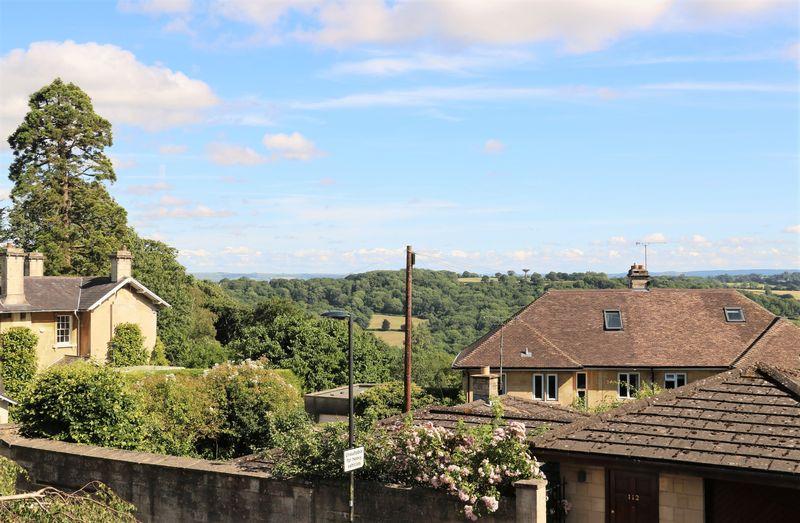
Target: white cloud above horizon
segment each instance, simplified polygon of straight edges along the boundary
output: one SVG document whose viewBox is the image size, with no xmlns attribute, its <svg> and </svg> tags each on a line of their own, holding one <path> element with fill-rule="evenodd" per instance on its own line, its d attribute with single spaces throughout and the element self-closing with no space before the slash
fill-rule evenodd
<svg viewBox="0 0 800 523">
<path fill-rule="evenodd" d="M 268 158 L 249 147 L 226 143 L 215 142 L 210 144 L 206 147 L 206 153 L 209 160 L 213 163 L 217 165 L 229 166 L 234 165 L 250 166 L 259 165 L 267 162 Z"/>
<path fill-rule="evenodd" d="M 501 141 L 497 139 L 488 139 L 485 143 L 483 149 L 486 154 L 498 154 L 504 152 L 507 146 Z"/>
<path fill-rule="evenodd" d="M 313 142 L 302 135 L 298 132 L 294 132 L 290 134 L 281 133 L 264 135 L 262 142 L 267 149 L 272 153 L 272 157 L 276 159 L 307 161 L 320 156 L 324 156 L 323 152 L 319 150 Z"/>
<path fill-rule="evenodd" d="M 68 40 L 63 42 L 49 41 L 32 42 L 27 49 L 13 49 L 0 58 L 0 75 L 3 79 L 2 98 L 0 102 L 0 132 L 7 136 L 21 121 L 28 109 L 27 102 L 31 94 L 59 77 L 66 82 L 73 82 L 80 86 L 92 99 L 96 112 L 116 124 L 126 124 L 153 131 L 202 121 L 204 111 L 217 104 L 218 100 L 212 89 L 203 81 L 191 78 L 179 71 L 174 71 L 160 64 L 148 65 L 139 62 L 133 53 L 115 45 L 91 42 L 79 43 Z"/>
</svg>

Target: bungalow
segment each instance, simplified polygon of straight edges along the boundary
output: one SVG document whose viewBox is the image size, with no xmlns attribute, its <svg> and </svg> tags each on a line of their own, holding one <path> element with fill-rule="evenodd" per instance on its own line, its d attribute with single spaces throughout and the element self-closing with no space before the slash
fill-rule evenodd
<svg viewBox="0 0 800 523">
<path fill-rule="evenodd" d="M 488 398 L 487 387 L 499 387 L 501 393 L 565 405 L 579 401 L 590 407 L 633 398 L 644 383 L 653 383 L 665 389 L 672 389 L 757 360 L 792 368 L 800 368 L 800 328 L 789 321 L 778 317 L 733 289 L 650 289 L 648 271 L 640 265 L 633 265 L 628 273 L 629 288 L 602 290 L 549 290 L 502 325 L 460 352 L 452 367 L 462 372 L 467 401 Z"/>
<path fill-rule="evenodd" d="M 611 411 L 551 430 L 532 440 L 533 454 L 550 466 L 549 483 L 557 482 L 563 485 L 562 505 L 568 508 L 566 522 L 711 522 L 797 521 L 800 508 L 800 372 L 758 363 L 728 371 L 652 397 L 631 402 Z"/>
<path fill-rule="evenodd" d="M 125 249 L 111 255 L 111 268 L 109 276 L 43 276 L 44 258 L 41 253 L 27 253 L 9 243 L 0 255 L 0 333 L 14 327 L 28 327 L 38 336 L 37 361 L 40 370 L 60 362 L 65 362 L 75 358 L 90 358 L 100 361 L 106 361 L 108 343 L 113 336 L 114 328 L 121 323 L 135 323 L 141 327 L 147 350 L 151 350 L 156 340 L 156 323 L 158 311 L 169 304 L 132 277 L 132 254 Z"/>
</svg>

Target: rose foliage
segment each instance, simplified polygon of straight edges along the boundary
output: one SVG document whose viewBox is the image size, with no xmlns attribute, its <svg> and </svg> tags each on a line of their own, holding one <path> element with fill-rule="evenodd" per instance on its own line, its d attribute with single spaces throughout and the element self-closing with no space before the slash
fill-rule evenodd
<svg viewBox="0 0 800 523">
<path fill-rule="evenodd" d="M 365 468 L 356 471 L 361 478 L 408 486 L 421 486 L 442 490 L 462 501 L 465 516 L 472 520 L 497 510 L 501 496 L 512 494 L 515 481 L 541 476 L 538 462 L 530 453 L 524 425 L 513 421 L 506 424 L 499 418 L 491 425 L 468 427 L 461 424 L 454 430 L 434 426 L 429 422 L 416 425 L 410 417 L 390 425 L 359 434 L 357 444 L 365 446 L 366 458 Z M 345 476 L 342 470 L 342 453 L 347 446 L 346 424 L 326 424 L 319 429 L 309 424 L 295 428 L 291 439 L 281 442 L 281 450 L 271 454 L 275 462 L 274 475 L 281 477 L 293 476 L 333 478 Z"/>
</svg>

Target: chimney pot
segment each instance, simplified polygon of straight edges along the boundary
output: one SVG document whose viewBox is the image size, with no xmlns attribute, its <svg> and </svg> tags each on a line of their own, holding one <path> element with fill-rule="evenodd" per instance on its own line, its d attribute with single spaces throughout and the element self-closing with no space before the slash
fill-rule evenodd
<svg viewBox="0 0 800 523">
<path fill-rule="evenodd" d="M 3 303 L 6 305 L 17 305 L 26 303 L 24 291 L 24 283 L 25 263 L 26 255 L 23 249 L 15 247 L 13 243 L 9 242 L 1 256 L 2 260 L 2 266 L 0 270 L 0 281 Z"/>
<path fill-rule="evenodd" d="M 650 283 L 650 278 L 648 270 L 641 264 L 633 263 L 627 274 L 630 289 L 641 290 L 646 290 Z"/>
<path fill-rule="evenodd" d="M 36 277 L 40 277 L 44 275 L 44 260 L 45 258 L 43 254 L 39 252 L 32 252 L 27 254 L 27 259 L 26 276 Z"/>
</svg>

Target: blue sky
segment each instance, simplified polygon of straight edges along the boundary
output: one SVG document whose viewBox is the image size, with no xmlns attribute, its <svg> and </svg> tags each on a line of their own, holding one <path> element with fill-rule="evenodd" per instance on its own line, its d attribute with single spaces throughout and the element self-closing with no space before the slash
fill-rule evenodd
<svg viewBox="0 0 800 523">
<path fill-rule="evenodd" d="M 109 188 L 140 233 L 174 245 L 191 271 L 344 272 L 401 267 L 405 244 L 415 245 L 420 267 L 493 272 L 514 269 L 622 272 L 643 256 L 635 241 L 652 240 L 650 270 L 800 268 L 799 45 L 797 5 L 793 2 L 761 0 L 503 2 L 441 1 L 434 3 L 365 1 L 132 0 L 118 2 L 0 2 L 0 130 L 6 137 L 23 118 L 27 95 L 58 76 L 78 84 L 92 96 L 96 110 L 114 123 L 115 143 L 111 150 L 119 181 Z M 6 170 L 12 156 L 4 143 L 0 163 Z"/>
</svg>

